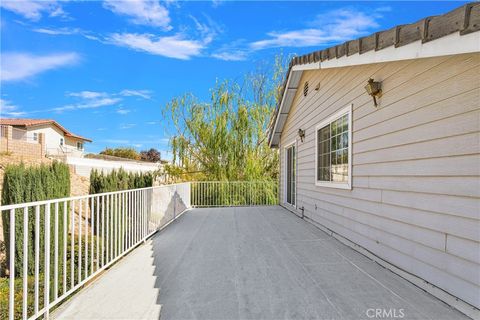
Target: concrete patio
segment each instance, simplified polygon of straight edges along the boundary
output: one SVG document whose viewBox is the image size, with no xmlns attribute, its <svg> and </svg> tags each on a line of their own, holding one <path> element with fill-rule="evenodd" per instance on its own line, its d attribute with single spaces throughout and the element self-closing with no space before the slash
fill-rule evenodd
<svg viewBox="0 0 480 320">
<path fill-rule="evenodd" d="M 54 312 L 53 317 L 57 319 L 274 319 L 358 319 L 380 318 L 373 309 L 380 309 L 391 313 L 386 318 L 421 319 L 462 319 L 466 317 L 430 295 L 363 256 L 279 206 L 265 207 L 245 207 L 193 209 L 187 212 L 144 245 L 140 246 Z"/>
</svg>

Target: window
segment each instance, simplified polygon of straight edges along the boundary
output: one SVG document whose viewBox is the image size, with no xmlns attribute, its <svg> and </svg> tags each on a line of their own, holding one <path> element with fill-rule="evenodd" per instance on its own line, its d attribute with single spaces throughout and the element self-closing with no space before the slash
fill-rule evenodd
<svg viewBox="0 0 480 320">
<path fill-rule="evenodd" d="M 64 139 L 62 138 L 60 138 L 60 146 L 63 146 L 64 144 Z"/>
<path fill-rule="evenodd" d="M 77 142 L 77 149 L 79 150 L 83 150 L 83 143 L 81 142 Z"/>
<path fill-rule="evenodd" d="M 320 186 L 351 189 L 351 106 L 341 110 L 316 127 L 316 185 Z"/>
<path fill-rule="evenodd" d="M 285 202 L 295 207 L 296 201 L 296 151 L 295 142 L 285 148 Z"/>
<path fill-rule="evenodd" d="M 33 133 L 33 139 L 34 141 L 38 141 L 38 133 Z"/>
</svg>

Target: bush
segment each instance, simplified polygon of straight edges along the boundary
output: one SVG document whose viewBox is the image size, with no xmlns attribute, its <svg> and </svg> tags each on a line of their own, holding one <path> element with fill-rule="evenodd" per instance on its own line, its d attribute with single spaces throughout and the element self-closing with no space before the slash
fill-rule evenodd
<svg viewBox="0 0 480 320">
<path fill-rule="evenodd" d="M 74 249 L 74 257 L 71 256 L 72 238 L 69 234 L 67 241 L 67 264 L 66 283 L 63 283 L 63 271 L 59 266 L 58 285 L 58 296 L 63 295 L 65 285 L 67 291 L 71 290 L 72 285 L 76 285 L 84 279 L 84 265 L 86 257 L 84 253 L 80 260 L 79 253 L 79 245 L 76 238 L 73 243 Z M 0 278 L 0 319 L 8 319 L 8 315 L 9 309 L 8 305 L 9 299 L 9 278 Z M 16 278 L 14 284 L 15 289 L 14 306 L 14 319 L 22 319 L 23 287 L 23 278 Z M 28 276 L 27 311 L 29 318 L 34 314 L 34 298 L 35 280 L 34 276 Z M 39 274 L 39 309 L 42 309 L 44 305 L 44 286 L 45 282 L 43 272 Z M 87 270 L 89 275 L 97 270 L 96 255 L 89 252 Z M 50 285 L 50 301 L 54 301 L 54 287 L 53 270 L 51 270 Z M 82 278 L 78 279 L 78 273 L 77 269 L 79 260 L 82 266 Z M 73 257 L 75 269 L 73 280 L 71 276 L 71 263 Z M 97 238 L 94 236 L 94 254 L 97 250 Z M 90 249 L 92 238 L 88 236 L 88 246 Z M 90 262 L 94 258 L 93 270 L 92 271 Z"/>
<path fill-rule="evenodd" d="M 90 176 L 90 184 L 89 193 L 93 194 L 140 188 L 149 187 L 153 186 L 153 175 L 150 173 L 128 173 L 122 169 L 114 170 L 107 174 L 105 174 L 96 170 L 92 170 Z"/>
<path fill-rule="evenodd" d="M 50 165 L 43 165 L 36 167 L 25 167 L 24 164 L 14 165 L 7 166 L 5 170 L 2 195 L 2 204 L 6 205 L 68 197 L 70 194 L 70 177 L 68 165 L 58 162 L 54 162 Z M 15 276 L 23 274 L 23 264 L 24 214 L 22 208 L 15 211 L 15 225 L 12 231 L 10 224 L 10 211 L 2 211 L 3 226 L 5 245 L 7 249 L 9 246 L 10 232 L 14 231 L 15 237 Z M 28 250 L 27 254 L 29 263 L 28 266 L 28 274 L 33 274 L 34 270 L 35 214 L 35 207 L 30 207 L 28 211 Z M 40 248 L 44 248 L 45 213 L 46 205 L 40 206 Z M 69 223 L 63 219 L 63 206 L 59 206 L 58 215 L 58 226 L 59 230 L 63 230 L 63 225 Z M 50 226 L 51 234 L 54 235 L 55 207 L 52 203 L 50 208 L 51 216 Z M 53 259 L 54 237 L 51 235 L 50 244 L 52 255 L 50 260 L 53 266 Z M 45 255 L 40 253 L 40 264 L 43 270 Z M 63 238 L 59 237 L 58 245 L 61 249 L 63 246 Z M 7 257 L 7 264 L 10 260 L 10 252 L 6 249 Z"/>
<path fill-rule="evenodd" d="M 140 160 L 140 155 L 135 149 L 131 148 L 106 148 L 106 149 L 100 152 L 100 154 L 106 155 L 123 158 L 136 160 Z"/>
</svg>

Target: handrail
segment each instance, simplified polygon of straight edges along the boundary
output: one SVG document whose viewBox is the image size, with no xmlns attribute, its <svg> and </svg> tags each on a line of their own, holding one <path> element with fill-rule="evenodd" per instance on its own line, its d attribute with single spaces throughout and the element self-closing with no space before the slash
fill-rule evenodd
<svg viewBox="0 0 480 320">
<path fill-rule="evenodd" d="M 0 211 L 6 218 L 5 230 L 13 230 L 6 239 L 9 259 L 9 298 L 8 319 L 36 319 L 42 316 L 48 319 L 50 310 L 112 264 L 173 220 L 184 211 L 192 207 L 273 205 L 278 203 L 278 187 L 275 181 L 197 181 L 125 190 L 0 206 Z"/>
<path fill-rule="evenodd" d="M 101 193 L 85 195 L 76 196 L 61 198 L 31 202 L 15 204 L 5 205 L 0 205 L 0 211 L 23 208 L 25 206 L 44 205 L 50 203 L 57 203 L 65 201 L 76 200 L 95 197 L 97 196 L 101 196 L 124 193 L 128 191 L 137 190 L 145 190 L 165 187 L 184 184 L 182 183 L 174 183 L 176 184 L 160 185 L 161 186 L 148 187 L 133 189 L 129 189 L 117 191 Z"/>
<path fill-rule="evenodd" d="M 8 319 L 36 319 L 42 316 L 48 319 L 50 310 L 98 274 L 174 219 L 185 210 L 190 208 L 190 182 L 168 185 L 134 189 L 3 206 L 0 207 L 1 213 L 6 216 L 8 222 L 4 229 L 10 231 L 6 239 L 9 261 L 9 296 Z M 5 310 L 0 310 L 0 318 L 6 317 Z"/>
</svg>

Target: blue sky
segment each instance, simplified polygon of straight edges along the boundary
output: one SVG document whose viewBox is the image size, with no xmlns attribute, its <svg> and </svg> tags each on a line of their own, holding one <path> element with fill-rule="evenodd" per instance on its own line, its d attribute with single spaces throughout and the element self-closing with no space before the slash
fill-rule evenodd
<svg viewBox="0 0 480 320">
<path fill-rule="evenodd" d="M 217 79 L 239 79 L 246 72 L 252 71 L 258 63 L 271 61 L 276 54 L 303 54 L 401 24 L 414 22 L 426 16 L 441 14 L 460 6 L 465 2 L 292 2 L 241 2 L 219 1 L 209 2 L 153 1 L 40 1 L 1 1 L 1 102 L 0 117 L 49 118 L 55 119 L 74 133 L 91 138 L 94 142 L 86 146 L 88 152 L 98 152 L 106 147 L 131 146 L 141 150 L 153 147 L 163 151 L 164 156 L 168 158 L 168 140 L 174 133 L 161 114 L 162 107 L 174 97 L 189 92 L 208 100 L 209 90 Z"/>
</svg>

